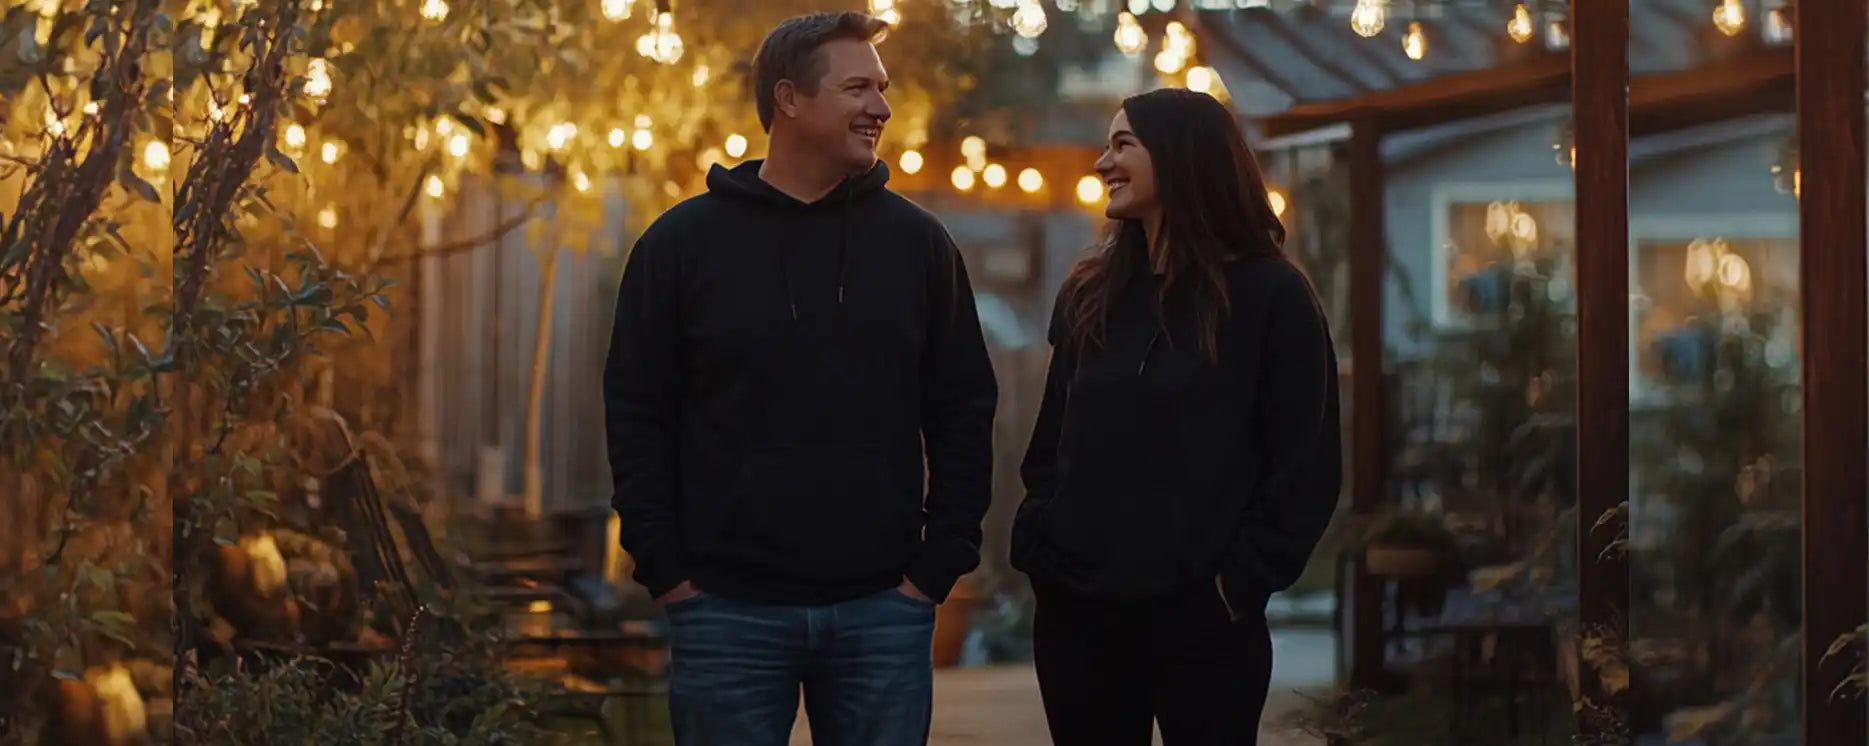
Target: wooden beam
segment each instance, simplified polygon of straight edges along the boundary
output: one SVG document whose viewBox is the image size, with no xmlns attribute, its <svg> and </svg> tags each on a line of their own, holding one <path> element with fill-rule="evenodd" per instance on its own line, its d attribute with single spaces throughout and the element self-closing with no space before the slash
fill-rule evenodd
<svg viewBox="0 0 1869 746">
<path fill-rule="evenodd" d="M 1349 260 L 1351 360 L 1352 512 L 1359 514 L 1374 512 L 1387 502 L 1389 454 L 1386 445 L 1386 393 L 1382 304 L 1384 293 L 1385 231 L 1383 223 L 1384 193 L 1380 141 L 1382 134 L 1370 121 L 1354 122 L 1348 149 L 1349 191 Z M 1352 601 L 1351 686 L 1358 689 L 1383 687 L 1386 679 L 1381 635 L 1383 598 L 1379 582 L 1367 572 L 1365 556 L 1359 553 L 1354 562 L 1351 583 Z"/>
<path fill-rule="evenodd" d="M 1800 0 L 1796 5 L 1796 126 L 1802 173 L 1800 214 L 1800 278 L 1803 344 L 1803 576 L 1803 742 L 1809 744 L 1858 744 L 1869 738 L 1869 717 L 1863 700 L 1835 691 L 1859 658 L 1853 654 L 1825 658 L 1830 643 L 1869 620 L 1869 396 L 1869 272 L 1865 149 L 1865 34 L 1869 32 L 1869 9 L 1864 0 Z"/>
<path fill-rule="evenodd" d="M 1390 132 L 1446 123 L 1532 105 L 1566 101 L 1572 82 L 1568 58 L 1561 55 L 1546 55 L 1509 66 L 1470 73 L 1453 74 L 1345 100 L 1303 104 L 1259 122 L 1266 137 L 1284 136 L 1360 118 L 1370 118 Z M 1770 50 L 1738 56 L 1720 63 L 1683 72 L 1641 76 L 1629 81 L 1632 133 L 1647 134 L 1758 112 L 1760 108 L 1789 107 L 1793 72 L 1792 56 L 1786 50 Z"/>
<path fill-rule="evenodd" d="M 1572 0 L 1571 16 L 1574 32 L 1571 58 L 1572 115 L 1576 161 L 1574 172 L 1576 219 L 1575 279 L 1578 320 L 1578 379 L 1576 400 L 1578 588 L 1582 639 L 1606 645 L 1626 667 L 1630 588 L 1626 548 L 1630 460 L 1629 411 L 1629 358 L 1628 147 L 1630 88 L 1628 61 L 1629 0 Z M 1626 672 L 1618 681 L 1581 654 L 1590 645 L 1579 645 L 1580 701 L 1576 710 L 1582 743 L 1604 746 L 1627 743 L 1628 697 Z"/>
<path fill-rule="evenodd" d="M 1297 105 L 1283 114 L 1263 119 L 1262 129 L 1269 138 L 1362 118 L 1371 120 L 1389 131 L 1455 120 L 1532 104 L 1563 100 L 1569 76 L 1566 58 L 1560 55 L 1545 55 L 1508 67 L 1439 76 L 1433 79 L 1373 93 L 1353 99 Z"/>
</svg>

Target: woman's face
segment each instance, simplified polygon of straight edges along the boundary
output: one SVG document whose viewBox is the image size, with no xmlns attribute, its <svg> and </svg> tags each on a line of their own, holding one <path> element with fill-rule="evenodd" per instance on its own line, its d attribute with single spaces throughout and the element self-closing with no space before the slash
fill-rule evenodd
<svg viewBox="0 0 1869 746">
<path fill-rule="evenodd" d="M 1114 219 L 1132 219 L 1150 223 L 1157 219 L 1160 211 L 1151 156 L 1131 130 L 1127 113 L 1119 108 L 1110 125 L 1108 147 L 1096 161 L 1095 169 L 1106 186 L 1109 198 L 1105 208 L 1106 217 Z"/>
</svg>

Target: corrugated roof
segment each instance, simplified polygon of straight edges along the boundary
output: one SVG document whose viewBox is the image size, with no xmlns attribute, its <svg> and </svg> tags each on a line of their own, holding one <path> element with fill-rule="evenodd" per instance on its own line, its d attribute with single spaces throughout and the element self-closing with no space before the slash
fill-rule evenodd
<svg viewBox="0 0 1869 746">
<path fill-rule="evenodd" d="M 1530 2 L 1538 31 L 1526 44 L 1515 43 L 1505 32 L 1516 3 L 1512 0 L 1451 0 L 1410 5 L 1392 0 L 1383 29 L 1368 39 L 1354 32 L 1349 21 L 1350 0 L 1331 0 L 1323 5 L 1305 4 L 1295 7 L 1199 11 L 1190 27 L 1199 35 L 1208 60 L 1222 73 L 1241 112 L 1251 117 L 1277 114 L 1299 104 L 1347 100 L 1378 91 L 1431 81 L 1442 76 L 1508 66 L 1537 56 L 1568 56 L 1566 47 L 1544 45 L 1544 18 L 1537 2 Z M 1711 0 L 1631 0 L 1631 74 L 1650 75 L 1684 71 L 1748 45 L 1756 45 L 1762 21 L 1757 3 L 1749 3 L 1748 28 L 1735 38 L 1724 37 L 1712 26 Z M 1421 61 L 1408 58 L 1402 44 L 1411 20 L 1420 22 L 1428 50 Z"/>
</svg>

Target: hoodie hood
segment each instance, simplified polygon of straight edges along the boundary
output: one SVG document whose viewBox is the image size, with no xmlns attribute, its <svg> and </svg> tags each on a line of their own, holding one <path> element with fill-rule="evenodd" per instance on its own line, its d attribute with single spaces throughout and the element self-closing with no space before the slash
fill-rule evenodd
<svg viewBox="0 0 1869 746">
<path fill-rule="evenodd" d="M 715 163 L 707 175 L 707 185 L 710 193 L 771 207 L 808 219 L 816 219 L 826 210 L 836 210 L 836 301 L 841 313 L 848 279 L 847 265 L 850 213 L 856 203 L 882 190 L 889 178 L 888 167 L 879 159 L 867 172 L 846 178 L 817 202 L 806 203 L 782 191 L 760 178 L 759 171 L 765 160 L 752 159 L 730 168 Z M 775 257 L 783 284 L 791 318 L 795 322 L 799 319 L 798 300 L 788 259 L 794 247 L 787 247 Z"/>
</svg>

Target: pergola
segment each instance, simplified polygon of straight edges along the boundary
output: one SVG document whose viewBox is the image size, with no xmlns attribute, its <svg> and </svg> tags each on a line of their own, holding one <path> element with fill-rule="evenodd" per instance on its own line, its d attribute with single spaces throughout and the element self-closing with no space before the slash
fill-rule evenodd
<svg viewBox="0 0 1869 746">
<path fill-rule="evenodd" d="M 1379 145 L 1390 134 L 1541 104 L 1570 102 L 1575 159 L 1576 256 L 1574 285 L 1578 317 L 1577 474 L 1579 558 L 1578 603 L 1583 626 L 1626 633 L 1630 607 L 1629 566 L 1620 553 L 1604 551 L 1629 531 L 1621 506 L 1630 494 L 1629 138 L 1767 111 L 1796 109 L 1796 148 L 1805 155 L 1799 205 L 1803 423 L 1803 743 L 1862 743 L 1869 724 L 1863 701 L 1831 696 L 1851 663 L 1824 655 L 1832 640 L 1869 620 L 1869 300 L 1869 231 L 1865 219 L 1865 34 L 1869 34 L 1869 0 L 1800 0 L 1786 10 L 1796 41 L 1778 45 L 1720 35 L 1706 23 L 1714 3 L 1691 0 L 1589 0 L 1541 20 L 1532 43 L 1513 43 L 1500 32 L 1512 4 L 1449 2 L 1438 6 L 1428 41 L 1432 53 L 1412 60 L 1401 51 L 1405 24 L 1392 22 L 1372 38 L 1357 37 L 1343 17 L 1312 6 L 1181 14 L 1260 138 L 1348 139 L 1352 430 L 1351 502 L 1355 512 L 1376 511 L 1386 499 L 1385 384 L 1383 361 L 1383 166 Z M 1371 681 L 1382 659 L 1379 589 L 1357 559 L 1348 594 L 1353 684 Z M 1582 694 L 1591 704 L 1626 711 L 1628 691 L 1605 691 L 1595 677 L 1584 676 Z M 1597 743 L 1617 742 L 1583 709 L 1578 730 Z"/>
</svg>

